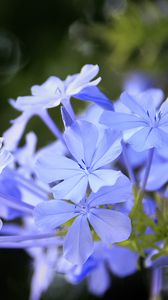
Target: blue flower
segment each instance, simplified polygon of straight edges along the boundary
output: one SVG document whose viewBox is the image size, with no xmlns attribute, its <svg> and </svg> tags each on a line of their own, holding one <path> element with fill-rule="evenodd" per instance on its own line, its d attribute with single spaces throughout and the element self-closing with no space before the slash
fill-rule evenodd
<svg viewBox="0 0 168 300">
<path fill-rule="evenodd" d="M 98 207 L 107 204 L 115 206 L 118 203 L 125 202 L 131 194 L 131 185 L 128 179 L 123 174 L 113 187 L 105 187 L 101 189 L 96 193 L 91 194 L 88 199 L 84 199 L 79 204 L 72 203 L 62 200 L 54 200 L 38 204 L 35 208 L 35 221 L 38 227 L 44 230 L 53 230 L 55 229 L 69 220 L 75 218 L 75 219 L 66 236 L 64 244 L 64 252 L 65 258 L 74 264 L 83 264 L 93 252 L 93 243 L 92 236 L 89 225 L 90 224 L 97 234 L 105 244 L 109 245 L 113 243 L 122 241 L 128 239 L 131 232 L 131 223 L 128 216 L 114 209 L 110 209 Z"/>
<path fill-rule="evenodd" d="M 110 277 L 109 270 L 114 274 L 119 277 L 123 277 L 128 276 L 132 274 L 137 271 L 138 265 L 138 260 L 139 256 L 137 252 L 132 252 L 130 249 L 115 245 L 114 244 L 110 250 L 106 245 L 99 241 L 100 242 L 95 242 L 94 247 L 94 252 L 84 264 L 79 266 L 70 266 L 66 271 L 66 266 L 64 267 L 65 263 L 62 268 L 62 272 L 65 272 L 66 277 L 71 283 L 75 284 L 80 282 L 84 279 L 87 278 L 88 287 L 90 292 L 95 295 L 100 296 L 104 294 L 109 287 L 111 282 Z"/>
<path fill-rule="evenodd" d="M 95 86 L 100 82 L 101 78 L 100 77 L 92 81 L 92 79 L 96 76 L 99 71 L 98 65 L 86 65 L 82 68 L 80 73 L 69 76 L 63 81 L 57 77 L 53 76 L 49 77 L 46 82 L 41 85 L 37 85 L 33 86 L 31 90 L 33 95 L 31 96 L 18 97 L 17 101 L 17 105 L 21 108 L 25 110 L 30 110 L 33 108 L 35 112 L 39 109 L 46 109 L 57 106 L 61 103 L 67 107 L 69 107 L 69 101 L 72 96 L 78 99 L 88 101 L 95 102 L 100 105 L 109 109 L 113 109 L 113 106 L 105 95 Z"/>
<path fill-rule="evenodd" d="M 157 148 L 158 151 L 162 151 L 163 148 L 168 146 L 168 100 L 163 103 L 160 107 L 160 109 L 158 109 L 163 96 L 163 93 L 159 90 L 155 89 L 151 89 L 137 95 L 130 95 L 126 92 L 122 93 L 120 100 L 124 108 L 125 106 L 125 111 L 119 112 L 104 112 L 100 119 L 101 122 L 115 129 L 116 128 L 119 130 L 123 131 L 124 140 L 128 142 L 134 149 L 139 152 L 148 149 L 153 148 Z"/>
<path fill-rule="evenodd" d="M 46 156 L 41 155 L 37 161 L 36 168 L 37 173 L 40 179 L 51 184 L 53 192 L 56 198 L 61 199 L 69 199 L 78 202 L 85 197 L 86 191 L 89 183 L 91 189 L 96 192 L 103 186 L 113 185 L 122 172 L 109 169 L 104 167 L 113 161 L 118 157 L 122 150 L 121 143 L 121 136 L 116 132 L 109 129 L 105 131 L 103 137 L 99 139 L 99 132 L 96 126 L 86 121 L 78 121 L 73 123 L 73 125 L 65 130 L 64 139 L 72 158 L 68 158 L 64 156 L 58 155 L 49 156 L 45 155 Z"/>
<path fill-rule="evenodd" d="M 46 82 L 41 85 L 36 85 L 31 88 L 32 94 L 31 96 L 18 97 L 16 101 L 10 98 L 10 103 L 14 108 L 23 113 L 13 121 L 12 119 L 12 126 L 4 132 L 4 136 L 8 150 L 12 151 L 17 147 L 22 136 L 26 126 L 30 119 L 34 116 L 39 116 L 42 120 L 49 128 L 56 137 L 61 139 L 62 136 L 60 131 L 51 119 L 47 111 L 48 108 L 57 107 L 61 102 L 73 119 L 75 119 L 74 113 L 71 105 L 70 100 L 72 96 L 83 101 L 90 101 L 99 105 L 106 109 L 113 110 L 113 105 L 105 95 L 96 86 L 101 79 L 100 77 L 92 81 L 91 81 L 97 74 L 100 68 L 96 65 L 86 65 L 82 68 L 80 73 L 69 76 L 63 81 L 57 77 L 53 76 L 49 77 Z"/>
</svg>

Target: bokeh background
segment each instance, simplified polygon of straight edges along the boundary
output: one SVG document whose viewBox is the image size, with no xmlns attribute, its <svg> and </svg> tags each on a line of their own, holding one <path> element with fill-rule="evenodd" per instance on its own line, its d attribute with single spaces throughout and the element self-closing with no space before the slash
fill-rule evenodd
<svg viewBox="0 0 168 300">
<path fill-rule="evenodd" d="M 103 79 L 100 85 L 103 91 L 113 100 L 117 98 L 124 87 L 125 80 L 133 74 L 145 75 L 150 84 L 163 88 L 166 95 L 168 91 L 168 0 L 141 1 L 121 0 L 32 0 L 25 1 L 21 0 L 0 0 L 0 101 L 1 105 L 0 112 L 0 136 L 9 125 L 9 121 L 19 114 L 8 105 L 8 99 L 30 93 L 30 87 L 35 84 L 42 84 L 50 75 L 55 75 L 63 79 L 68 75 L 79 71 L 85 63 L 100 64 L 100 74 Z M 30 258 L 22 251 L 10 250 L 0 250 L 0 283 L 1 299 L 28 299 L 29 285 L 32 270 Z M 105 294 L 104 299 L 111 299 L 115 300 L 126 299 L 130 300 L 135 299 L 145 300 L 148 296 L 149 276 L 148 272 L 142 270 L 135 275 L 123 280 L 112 278 L 112 288 Z M 96 299 L 87 293 L 85 282 L 78 286 L 72 287 L 63 280 L 59 275 L 55 280 L 50 290 L 44 295 L 43 299 L 64 299 L 68 300 L 81 299 Z M 27 131 L 34 130 L 40 137 L 38 146 L 47 144 L 53 138 L 39 120 L 33 118 L 27 127 Z M 61 125 L 59 111 L 54 111 L 52 116 Z M 74 100 L 77 111 L 81 109 L 80 103 Z"/>
</svg>

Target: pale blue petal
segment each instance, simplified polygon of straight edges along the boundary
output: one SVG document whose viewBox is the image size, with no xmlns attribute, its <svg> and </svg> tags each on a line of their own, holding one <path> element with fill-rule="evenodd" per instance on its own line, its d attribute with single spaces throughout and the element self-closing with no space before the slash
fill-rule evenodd
<svg viewBox="0 0 168 300">
<path fill-rule="evenodd" d="M 93 242 L 92 237 L 89 226 L 88 224 L 86 215 L 82 215 L 78 217 L 77 217 L 70 228 L 66 236 L 64 244 L 64 254 L 65 258 L 73 264 L 76 265 L 80 264 L 84 264 L 93 251 Z"/>
<path fill-rule="evenodd" d="M 148 109 L 151 105 L 156 109 L 157 109 L 163 100 L 164 98 L 164 94 L 162 90 L 157 88 L 151 88 L 147 90 L 146 91 L 146 96 L 143 92 L 142 94 L 142 98 L 141 102 L 143 106 L 145 101 L 146 101 Z M 152 99 L 152 103 L 151 104 L 151 100 L 148 99 Z M 148 97 L 147 95 L 148 93 Z"/>
<path fill-rule="evenodd" d="M 76 160 L 81 164 L 83 163 L 82 161 L 83 159 L 85 166 L 90 166 L 95 149 L 98 137 L 98 131 L 96 127 L 96 126 L 89 122 L 85 121 L 79 121 L 74 123 L 73 124 L 73 125 L 65 131 L 65 141 L 68 148 L 71 153 Z"/>
<path fill-rule="evenodd" d="M 125 215 L 124 214 L 117 211 L 113 211 L 109 209 L 104 209 L 100 208 L 96 209 L 97 208 L 92 208 L 89 213 L 88 216 L 89 221 L 97 234 L 102 240 L 104 242 L 107 244 L 115 243 L 116 242 L 120 242 L 128 239 L 130 235 L 131 231 L 131 222 L 129 218 Z"/>
<path fill-rule="evenodd" d="M 89 122 L 85 121 L 79 121 L 78 123 L 80 127 L 80 132 L 82 139 L 83 146 L 84 152 L 84 158 L 86 166 L 90 166 L 92 161 L 96 146 L 98 138 L 98 130 L 96 126 Z"/>
<path fill-rule="evenodd" d="M 162 127 L 154 128 L 153 129 L 151 133 L 150 138 L 151 144 L 155 146 L 158 150 L 162 151 L 162 149 L 164 149 L 168 147 L 168 132 L 164 132 L 166 131 L 162 130 Z"/>
<path fill-rule="evenodd" d="M 95 295 L 100 296 L 104 294 L 109 287 L 110 285 L 110 276 L 109 276 L 107 268 L 104 263 L 99 263 L 96 268 L 91 273 L 88 278 L 88 287 L 90 292 Z"/>
<path fill-rule="evenodd" d="M 149 113 L 150 117 L 154 118 L 156 113 L 156 111 L 161 103 L 161 102 L 163 99 L 164 95 L 162 90 L 153 88 L 154 89 L 149 89 L 137 95 L 136 96 L 135 98 L 138 103 L 142 106 L 145 111 Z M 136 111 L 135 112 L 136 114 Z"/>
<path fill-rule="evenodd" d="M 64 87 L 63 83 L 59 78 L 52 76 L 49 79 L 41 85 L 36 85 L 31 88 L 33 96 L 28 96 L 18 97 L 17 100 L 17 105 L 23 109 L 32 109 L 36 110 L 38 108 L 48 108 L 56 106 L 60 104 L 61 100 L 64 96 Z"/>
<path fill-rule="evenodd" d="M 3 136 L 5 140 L 5 144 L 8 150 L 13 151 L 16 149 L 21 139 L 24 132 L 26 126 L 29 120 L 32 116 L 32 114 L 28 113 L 24 112 L 26 113 L 22 113 L 21 116 L 20 116 L 14 120 L 13 119 L 13 124 L 4 132 Z"/>
<path fill-rule="evenodd" d="M 62 200 L 49 200 L 51 201 L 43 202 L 41 203 L 36 206 L 34 210 L 34 216 L 36 225 L 41 229 L 48 230 L 53 230 L 59 226 L 78 215 L 75 211 L 75 205 L 73 204 L 68 203 Z"/>
<path fill-rule="evenodd" d="M 139 93 L 145 90 L 149 87 L 151 86 L 151 81 L 146 74 L 138 72 L 134 72 L 127 75 L 125 80 L 124 81 L 124 90 L 126 90 L 129 94 L 133 94 L 134 95 Z"/>
<path fill-rule="evenodd" d="M 93 81 L 91 81 L 97 74 L 99 72 L 99 68 L 98 65 L 93 65 L 90 64 L 86 65 L 82 68 L 80 73 L 76 74 L 75 78 L 74 76 L 73 79 L 69 84 L 66 90 L 66 94 L 70 96 L 78 93 L 83 89 L 89 86 L 96 85 L 100 82 L 101 78 L 100 77 L 97 79 Z"/>
<path fill-rule="evenodd" d="M 140 118 L 145 118 L 146 120 L 147 115 L 146 111 L 141 103 L 140 99 L 139 101 L 137 94 L 135 97 L 135 95 L 131 95 L 126 92 L 123 92 L 120 97 L 121 102 L 133 112 L 138 115 L 142 117 Z"/>
<path fill-rule="evenodd" d="M 150 143 L 150 139 L 149 139 L 151 132 L 152 131 L 150 127 L 146 127 L 141 129 L 128 139 L 127 141 L 132 147 L 135 151 L 140 152 L 151 148 L 155 146 Z"/>
<path fill-rule="evenodd" d="M 109 256 L 108 263 L 111 270 L 114 274 L 120 277 L 128 276 L 132 274 L 138 270 L 138 262 L 139 254 L 130 250 L 130 249 L 114 245 L 110 251 L 109 252 Z"/>
<path fill-rule="evenodd" d="M 130 181 L 126 176 L 122 175 L 121 175 L 113 186 L 106 187 L 102 187 L 97 193 L 92 193 L 89 197 L 87 201 L 90 207 L 97 206 L 95 205 L 114 204 L 124 202 L 128 200 L 128 198 L 132 197 L 132 186 Z"/>
<path fill-rule="evenodd" d="M 38 96 L 28 96 L 18 97 L 17 102 L 20 107 L 25 110 L 32 109 L 35 111 L 40 108 L 41 109 L 54 107 L 59 105 L 61 101 L 60 95 L 52 95 L 48 94 L 50 95 Z"/>
<path fill-rule="evenodd" d="M 54 153 L 53 152 L 53 156 L 45 156 L 43 155 L 37 159 L 35 170 L 40 179 L 48 183 L 54 182 L 54 181 L 58 180 L 62 180 L 77 175 L 80 177 L 83 173 L 78 164 L 74 161 L 70 159 L 60 155 L 54 155 Z"/>
<path fill-rule="evenodd" d="M 26 136 L 26 142 L 24 146 L 20 148 L 17 149 L 15 153 L 15 159 L 20 165 L 25 167 L 26 168 L 30 170 L 31 168 L 34 164 L 34 158 L 37 142 L 37 137 L 35 133 L 33 132 L 29 132 Z"/>
<path fill-rule="evenodd" d="M 78 122 L 74 122 L 71 127 L 66 128 L 64 135 L 64 139 L 67 147 L 70 152 L 75 159 L 76 160 L 80 163 L 82 159 L 83 161 L 84 159 L 84 151 L 83 147 L 82 138 L 80 132 L 80 128 Z"/>
<path fill-rule="evenodd" d="M 113 104 L 105 95 L 97 86 L 91 86 L 84 89 L 80 92 L 78 94 L 74 95 L 74 97 L 80 100 L 87 101 L 95 103 L 105 109 L 110 110 L 114 110 L 114 108 Z"/>
<path fill-rule="evenodd" d="M 127 141 L 137 152 L 152 148 L 157 148 L 158 150 L 162 150 L 163 148 L 168 146 L 168 133 L 165 132 L 159 128 L 153 128 L 148 127 L 144 128 L 139 131 L 134 135 Z"/>
<path fill-rule="evenodd" d="M 32 94 L 32 95 L 37 96 L 42 96 L 50 94 L 55 94 L 59 92 L 61 94 L 65 93 L 64 92 L 64 86 L 63 81 L 58 78 L 59 77 L 51 76 L 41 85 L 36 85 L 32 86 L 31 90 Z"/>
<path fill-rule="evenodd" d="M 154 163 L 151 167 L 151 168 L 147 182 L 146 189 L 147 190 L 154 191 L 160 189 L 167 181 L 168 183 L 168 171 L 167 173 L 168 167 L 168 162 L 163 162 L 161 163 Z M 144 176 L 144 170 L 141 175 L 141 178 L 145 177 Z"/>
<path fill-rule="evenodd" d="M 119 132 L 110 129 L 106 129 L 108 130 L 105 130 L 103 138 L 100 141 L 94 154 L 91 166 L 92 168 L 97 169 L 104 166 L 108 164 L 117 158 L 120 154 L 122 150 L 121 142 L 121 138 L 122 138 Z"/>
<path fill-rule="evenodd" d="M 101 187 L 106 186 L 113 185 L 121 174 L 121 173 L 122 172 L 113 170 L 107 169 L 100 169 L 93 172 L 94 173 L 89 174 L 88 179 L 90 186 L 93 191 L 93 192 L 97 192 Z"/>
<path fill-rule="evenodd" d="M 100 118 L 100 123 L 104 124 L 112 128 L 113 129 L 121 130 L 125 130 L 134 128 L 139 127 L 143 127 L 147 125 L 147 122 L 141 118 L 135 115 L 127 113 L 122 113 L 110 111 L 105 111 Z"/>
<path fill-rule="evenodd" d="M 62 199 L 66 199 L 71 200 L 76 203 L 80 202 L 83 198 L 85 196 L 88 184 L 88 180 L 86 175 L 76 175 L 66 179 L 62 182 L 56 185 L 52 188 L 55 198 Z"/>
</svg>

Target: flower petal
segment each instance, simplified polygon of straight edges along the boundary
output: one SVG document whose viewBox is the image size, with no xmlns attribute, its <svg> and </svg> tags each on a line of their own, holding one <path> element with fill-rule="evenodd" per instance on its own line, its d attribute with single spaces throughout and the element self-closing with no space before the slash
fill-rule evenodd
<svg viewBox="0 0 168 300">
<path fill-rule="evenodd" d="M 113 170 L 107 169 L 100 169 L 93 172 L 94 173 L 89 174 L 88 178 L 90 186 L 93 191 L 93 192 L 97 192 L 101 187 L 106 186 L 113 185 L 121 174 L 121 173 L 122 172 Z"/>
<path fill-rule="evenodd" d="M 83 66 L 80 73 L 76 74 L 76 75 L 72 81 L 69 84 L 66 91 L 66 94 L 70 96 L 78 93 L 83 89 L 86 87 L 94 85 L 96 85 L 100 82 L 101 78 L 100 77 L 97 79 L 91 82 L 90 81 L 96 76 L 99 71 L 99 69 L 98 65 L 95 65 L 90 64 Z"/>
<path fill-rule="evenodd" d="M 40 179 L 48 183 L 53 182 L 57 180 L 63 180 L 70 177 L 77 175 L 81 176 L 83 173 L 80 168 L 78 164 L 74 161 L 70 159 L 60 155 L 53 155 L 52 157 L 50 152 L 50 156 L 44 155 L 39 156 L 36 163 L 35 170 L 38 175 Z"/>
<path fill-rule="evenodd" d="M 112 129 L 123 130 L 131 129 L 137 127 L 142 127 L 146 126 L 147 123 L 139 117 L 135 115 L 127 113 L 122 113 L 110 111 L 105 111 L 100 118 L 100 123 L 104 124 L 112 128 Z"/>
<path fill-rule="evenodd" d="M 69 150 L 73 156 L 78 162 L 79 163 L 83 163 L 82 160 L 83 160 L 86 166 L 90 166 L 97 142 L 98 136 L 98 131 L 96 127 L 96 126 L 89 122 L 85 121 L 76 121 L 78 122 L 74 122 L 72 126 L 68 128 L 65 132 L 65 141 L 67 146 Z"/>
<path fill-rule="evenodd" d="M 64 254 L 65 258 L 73 264 L 76 265 L 80 264 L 84 264 L 85 262 L 92 253 L 93 251 L 93 242 L 92 237 L 89 226 L 88 224 L 86 215 L 80 215 L 80 216 L 76 218 L 69 230 L 66 236 L 64 244 Z"/>
<path fill-rule="evenodd" d="M 110 130 L 112 129 L 108 129 L 104 131 L 104 135 L 102 139 L 100 141 L 94 154 L 91 167 L 95 169 L 97 169 L 104 166 L 108 164 L 117 158 L 120 154 L 122 150 L 121 141 L 122 136 L 121 135 L 118 131 Z"/>
<path fill-rule="evenodd" d="M 114 245 L 110 251 L 109 252 L 109 256 L 108 263 L 110 268 L 112 272 L 118 276 L 122 277 L 127 276 L 132 274 L 138 270 L 138 260 L 139 256 L 138 253 L 131 251 L 130 249 Z"/>
<path fill-rule="evenodd" d="M 80 202 L 84 197 L 86 193 L 86 191 L 88 184 L 88 179 L 86 175 L 78 175 L 77 173 L 77 175 L 69 177 L 62 182 L 56 185 L 52 188 L 55 198 L 62 199 L 66 199 L 71 200 L 76 203 Z"/>
<path fill-rule="evenodd" d="M 130 197 L 132 197 L 132 187 L 131 183 L 127 177 L 123 175 L 121 175 L 113 186 L 109 186 L 103 187 L 96 193 L 92 193 L 89 197 L 87 201 L 90 207 L 92 206 L 108 204 L 114 204 L 124 202 Z"/>
<path fill-rule="evenodd" d="M 109 287 L 110 285 L 110 276 L 108 273 L 108 271 L 104 263 L 99 263 L 96 267 L 91 273 L 88 277 L 88 283 L 89 291 L 93 294 L 99 296 L 103 295 Z"/>
<path fill-rule="evenodd" d="M 100 91 L 100 89 L 96 86 L 90 86 L 83 89 L 82 90 L 82 91 L 75 95 L 73 96 L 76 98 L 83 101 L 87 101 L 92 102 L 100 106 L 105 109 L 110 110 L 114 110 L 113 103 L 106 97 L 104 93 Z"/>
<path fill-rule="evenodd" d="M 97 208 L 92 208 L 89 213 L 88 216 L 89 221 L 97 234 L 102 240 L 104 242 L 107 244 L 115 243 L 116 242 L 120 242 L 128 239 L 130 235 L 131 231 L 131 222 L 129 218 L 125 215 L 124 214 L 117 211 L 113 211 L 109 209 L 104 209 L 100 208 L 96 209 Z"/>
<path fill-rule="evenodd" d="M 52 230 L 78 215 L 75 211 L 75 205 L 73 204 L 68 203 L 62 200 L 51 200 L 49 201 L 43 202 L 37 205 L 34 210 L 34 216 L 36 224 L 39 228 L 47 230 Z"/>
</svg>

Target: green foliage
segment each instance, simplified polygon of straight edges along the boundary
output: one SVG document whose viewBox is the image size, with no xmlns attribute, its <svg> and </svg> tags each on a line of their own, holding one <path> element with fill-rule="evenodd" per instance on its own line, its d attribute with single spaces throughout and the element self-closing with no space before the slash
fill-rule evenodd
<svg viewBox="0 0 168 300">
<path fill-rule="evenodd" d="M 130 1 L 130 2 L 126 10 L 121 14 L 112 14 L 110 21 L 105 24 L 98 24 L 94 26 L 92 32 L 95 39 L 104 44 L 106 49 L 108 49 L 107 58 L 107 63 L 113 69 L 117 69 L 117 71 L 125 70 L 127 71 L 133 69 L 143 70 L 155 72 L 159 72 L 167 69 L 168 63 L 168 54 L 167 50 L 168 46 L 168 19 L 166 14 L 165 16 L 157 4 L 148 1 L 144 2 L 139 2 L 136 4 Z"/>
<path fill-rule="evenodd" d="M 133 209 L 130 214 L 130 217 L 132 221 L 132 232 L 130 237 L 128 241 L 120 244 L 123 246 L 128 247 L 134 251 L 138 252 L 142 257 L 146 257 L 146 250 L 150 248 L 157 250 L 157 254 L 153 256 L 153 261 L 161 256 L 168 256 L 168 201 L 163 197 L 157 194 L 153 196 L 155 196 L 155 200 L 157 204 L 156 216 L 148 216 L 144 211 L 142 203 L 143 196 L 142 192 L 138 189 L 134 188 L 134 196 L 135 196 Z M 147 230 L 151 232 L 147 234 Z"/>
</svg>

